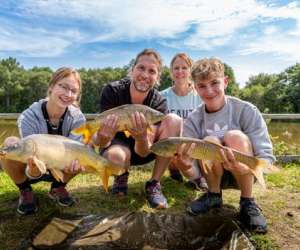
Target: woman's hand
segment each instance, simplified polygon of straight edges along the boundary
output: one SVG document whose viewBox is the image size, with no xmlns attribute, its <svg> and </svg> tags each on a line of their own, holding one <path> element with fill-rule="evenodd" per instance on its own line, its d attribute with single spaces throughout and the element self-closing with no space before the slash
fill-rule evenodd
<svg viewBox="0 0 300 250">
<path fill-rule="evenodd" d="M 77 160 L 72 160 L 72 162 L 67 166 L 65 166 L 64 171 L 65 173 L 72 174 L 76 174 L 81 172 L 85 172 L 85 167 L 80 165 L 79 161 Z"/>
<path fill-rule="evenodd" d="M 6 147 L 10 147 L 14 145 L 19 143 L 20 142 L 20 138 L 13 136 L 9 136 L 11 137 L 7 137 L 4 141 L 4 146 Z"/>
<path fill-rule="evenodd" d="M 41 172 L 34 162 L 33 157 L 31 157 L 28 159 L 27 166 L 25 172 L 27 176 L 27 177 L 31 178 L 35 179 L 33 178 L 38 178 L 42 176 L 42 173 Z"/>
</svg>

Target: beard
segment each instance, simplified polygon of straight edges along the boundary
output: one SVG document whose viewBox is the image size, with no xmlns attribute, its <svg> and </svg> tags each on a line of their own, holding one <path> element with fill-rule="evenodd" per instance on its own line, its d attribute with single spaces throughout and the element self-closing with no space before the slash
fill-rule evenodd
<svg viewBox="0 0 300 250">
<path fill-rule="evenodd" d="M 132 81 L 132 82 L 134 86 L 137 91 L 143 93 L 147 93 L 152 87 L 153 86 L 141 84 L 140 83 L 136 81 Z"/>
</svg>

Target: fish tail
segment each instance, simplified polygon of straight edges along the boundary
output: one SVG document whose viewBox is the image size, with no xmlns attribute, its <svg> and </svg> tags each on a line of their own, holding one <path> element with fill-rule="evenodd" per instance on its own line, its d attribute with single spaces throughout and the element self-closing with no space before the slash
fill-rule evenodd
<svg viewBox="0 0 300 250">
<path fill-rule="evenodd" d="M 108 187 L 109 179 L 110 175 L 111 175 L 107 169 L 106 167 L 104 171 L 103 170 L 102 180 L 102 184 L 105 191 L 108 192 Z"/>
<path fill-rule="evenodd" d="M 263 174 L 263 169 L 269 168 L 273 164 L 270 164 L 270 162 L 264 159 L 258 159 L 258 163 L 254 169 L 251 169 L 251 170 L 253 174 L 256 178 L 258 183 L 260 184 L 264 191 L 265 189 L 266 191 L 266 185 Z"/>
<path fill-rule="evenodd" d="M 104 171 L 101 171 L 101 178 L 103 187 L 107 193 L 108 191 L 109 180 L 110 176 L 113 176 L 122 174 L 125 170 L 124 168 L 118 166 L 114 166 L 110 164 L 109 164 L 105 166 L 104 167 Z"/>
<path fill-rule="evenodd" d="M 127 138 L 128 138 L 132 135 L 131 134 L 128 130 L 124 130 L 126 131 L 123 131 L 126 137 Z"/>
</svg>

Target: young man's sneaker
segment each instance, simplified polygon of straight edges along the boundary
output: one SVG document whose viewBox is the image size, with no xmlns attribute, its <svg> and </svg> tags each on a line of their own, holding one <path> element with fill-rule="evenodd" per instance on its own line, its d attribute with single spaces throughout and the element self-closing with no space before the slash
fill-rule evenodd
<svg viewBox="0 0 300 250">
<path fill-rule="evenodd" d="M 129 172 L 125 172 L 124 174 L 117 176 L 115 176 L 113 185 L 111 193 L 114 195 L 122 196 L 127 195 L 128 191 L 128 182 Z"/>
<path fill-rule="evenodd" d="M 75 200 L 73 199 L 65 188 L 64 186 L 59 186 L 61 187 L 53 188 L 51 189 L 48 195 L 51 199 L 56 201 L 60 206 L 68 207 L 73 205 L 74 203 L 75 205 Z"/>
<path fill-rule="evenodd" d="M 27 189 L 19 191 L 21 192 L 20 194 L 18 206 L 17 211 L 19 214 L 24 215 L 34 214 L 38 210 L 35 197 L 31 189 Z"/>
<path fill-rule="evenodd" d="M 267 231 L 267 225 L 266 220 L 261 211 L 261 210 L 255 202 L 253 198 L 241 198 L 240 203 L 240 219 L 241 221 L 247 229 L 253 232 L 258 233 L 266 233 Z"/>
<path fill-rule="evenodd" d="M 191 215 L 198 215 L 207 213 L 210 209 L 215 208 L 220 208 L 222 205 L 222 197 L 220 193 L 214 193 L 208 192 L 204 194 L 199 198 L 193 201 L 189 204 L 187 208 L 187 212 Z"/>
<path fill-rule="evenodd" d="M 189 188 L 201 191 L 206 191 L 208 190 L 208 186 L 206 181 L 204 177 L 199 177 L 193 180 L 189 180 L 189 181 L 185 183 L 185 186 Z"/>
<path fill-rule="evenodd" d="M 146 194 L 146 198 L 151 208 L 164 209 L 168 207 L 168 204 L 166 199 L 162 193 L 161 191 L 161 187 L 159 182 L 155 180 L 150 181 L 146 182 L 145 190 Z"/>
<path fill-rule="evenodd" d="M 171 168 L 169 169 L 170 177 L 174 180 L 179 182 L 183 182 L 183 177 L 179 170 L 177 169 Z"/>
</svg>

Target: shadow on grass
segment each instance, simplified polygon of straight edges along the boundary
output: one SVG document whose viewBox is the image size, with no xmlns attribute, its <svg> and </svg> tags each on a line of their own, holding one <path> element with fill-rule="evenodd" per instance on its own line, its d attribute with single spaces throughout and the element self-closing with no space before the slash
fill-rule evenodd
<svg viewBox="0 0 300 250">
<path fill-rule="evenodd" d="M 19 192 L 13 184 L 5 179 L 7 188 L 0 189 L 0 211 L 1 215 L 0 222 L 0 245 L 7 249 L 18 249 L 24 240 L 30 238 L 34 229 L 40 228 L 48 223 L 53 217 L 65 214 L 72 216 L 107 215 L 108 214 L 113 215 L 130 213 L 135 212 L 157 213 L 165 216 L 173 214 L 176 216 L 183 216 L 185 213 L 185 208 L 187 204 L 201 194 L 201 192 L 196 192 L 185 187 L 183 183 L 178 183 L 168 177 L 163 177 L 161 181 L 162 185 L 162 190 L 169 203 L 169 209 L 157 211 L 158 210 L 148 208 L 145 197 L 145 183 L 151 175 L 151 171 L 145 170 L 140 171 L 134 171 L 130 176 L 129 183 L 128 196 L 122 197 L 117 197 L 105 192 L 99 182 L 99 178 L 92 176 L 78 176 L 67 185 L 68 189 L 72 195 L 77 201 L 77 205 L 70 207 L 61 207 L 48 198 L 47 194 L 51 184 L 43 182 L 32 185 L 35 195 L 38 201 L 39 210 L 36 214 L 28 216 L 23 216 L 17 215 L 16 209 L 17 207 Z M 229 211 L 230 217 L 234 217 L 236 212 L 233 207 L 227 207 L 227 216 Z M 216 211 L 221 217 L 226 215 L 222 213 L 223 210 Z"/>
</svg>

